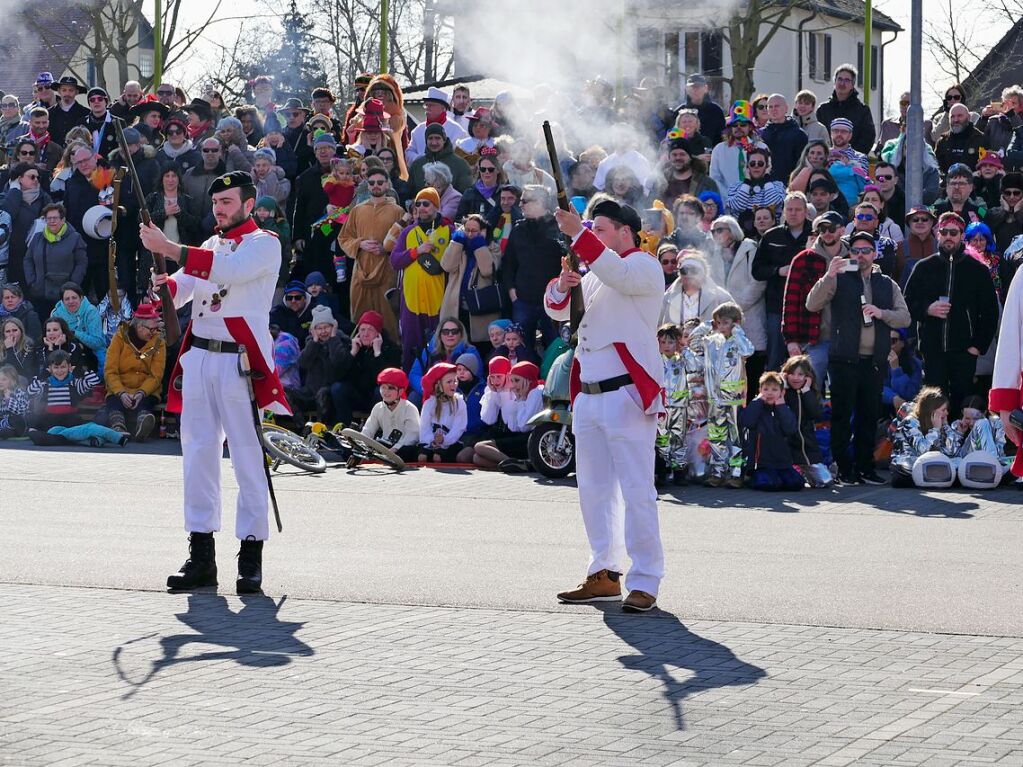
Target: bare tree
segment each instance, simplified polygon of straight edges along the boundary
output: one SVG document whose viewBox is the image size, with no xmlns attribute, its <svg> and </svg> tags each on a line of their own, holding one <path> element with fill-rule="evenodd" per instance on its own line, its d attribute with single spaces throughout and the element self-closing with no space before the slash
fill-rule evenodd
<svg viewBox="0 0 1023 767">
<path fill-rule="evenodd" d="M 749 0 L 731 15 L 721 34 L 724 41 L 729 47 L 732 65 L 732 77 L 723 79 L 730 84 L 733 98 L 744 98 L 755 91 L 754 73 L 757 61 L 779 30 L 783 28 L 797 6 L 795 3 L 779 3 L 772 0 Z"/>
</svg>

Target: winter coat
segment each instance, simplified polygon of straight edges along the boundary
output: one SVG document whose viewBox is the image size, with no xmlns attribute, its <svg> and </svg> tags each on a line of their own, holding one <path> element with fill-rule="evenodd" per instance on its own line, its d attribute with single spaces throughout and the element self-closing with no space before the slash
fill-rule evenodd
<svg viewBox="0 0 1023 767">
<path fill-rule="evenodd" d="M 118 395 L 124 392 L 143 391 L 146 396 L 160 397 L 167 356 L 167 345 L 161 334 L 154 334 L 140 349 L 133 342 L 129 323 L 122 323 L 110 343 L 104 367 L 104 380 L 108 395 Z"/>
<path fill-rule="evenodd" d="M 55 242 L 50 242 L 42 232 L 35 234 L 29 244 L 27 256 L 24 262 L 26 284 L 28 293 L 37 301 L 43 304 L 56 302 L 61 299 L 60 288 L 64 283 L 69 281 L 81 284 L 86 272 L 88 261 L 85 240 L 70 224 L 66 224 L 64 234 Z"/>
<path fill-rule="evenodd" d="M 752 265 L 758 245 L 753 240 L 745 239 L 740 244 L 731 263 L 725 282 L 725 288 L 735 302 L 741 307 L 743 314 L 742 326 L 747 336 L 757 351 L 764 351 L 767 347 L 766 318 L 765 313 L 765 297 L 766 283 L 754 278 L 752 272 Z"/>
<path fill-rule="evenodd" d="M 168 152 L 173 151 L 169 143 L 164 143 L 160 148 L 155 158 L 160 169 L 160 177 L 169 168 L 174 167 L 178 169 L 182 175 L 192 168 L 203 165 L 201 151 L 186 139 L 186 143 L 182 146 L 189 148 L 173 157 Z"/>
<path fill-rule="evenodd" d="M 14 367 L 20 377 L 31 380 L 45 367 L 45 362 L 42 349 L 37 346 L 33 346 L 21 352 L 14 348 L 5 348 L 4 353 L 0 360 L 0 365 L 10 365 Z"/>
<path fill-rule="evenodd" d="M 184 245 L 198 245 L 203 239 L 201 229 L 201 221 L 194 213 L 195 205 L 190 196 L 179 190 L 177 201 L 180 210 L 175 216 L 179 233 L 178 242 Z M 162 230 L 168 219 L 165 206 L 166 200 L 163 191 L 156 191 L 149 195 L 146 201 L 154 224 Z"/>
<path fill-rule="evenodd" d="M 925 360 L 929 354 L 964 351 L 969 347 L 976 347 L 983 356 L 994 338 L 998 320 L 998 301 L 988 268 L 967 254 L 961 245 L 952 260 L 938 252 L 918 262 L 907 283 L 905 297 L 912 316 L 916 322 L 920 350 Z M 948 296 L 952 307 L 947 318 L 933 317 L 927 314 L 927 307 L 941 296 Z M 949 290 L 951 269 L 951 290 Z"/>
<path fill-rule="evenodd" d="M 0 202 L 0 208 L 11 216 L 11 224 L 8 269 L 8 282 L 24 282 L 24 262 L 27 253 L 29 236 L 41 215 L 42 208 L 51 203 L 51 199 L 46 192 L 41 192 L 34 203 L 25 203 L 21 189 L 11 187 Z M 94 198 L 98 198 L 98 193 L 93 189 L 92 193 Z M 74 224 L 70 219 L 70 204 L 69 207 L 68 223 Z M 80 231 L 80 218 L 76 229 Z"/>
<path fill-rule="evenodd" d="M 811 223 L 807 221 L 798 235 L 794 237 L 788 226 L 784 224 L 768 230 L 761 239 L 753 262 L 752 274 L 755 279 L 766 282 L 765 301 L 765 312 L 771 315 L 781 315 L 786 277 L 779 274 L 780 269 L 790 265 L 796 255 L 804 250 L 811 230 Z"/>
<path fill-rule="evenodd" d="M 475 281 L 475 288 L 489 287 L 493 284 L 496 270 L 500 267 L 501 255 L 497 246 L 488 246 L 485 237 L 479 236 L 467 242 L 463 231 L 458 231 L 453 236 L 441 259 L 441 265 L 448 277 L 439 317 L 460 317 L 464 297 Z M 499 313 L 481 315 L 469 315 L 469 340 L 473 342 L 489 341 L 488 330 L 489 323 L 499 318 Z"/>
<path fill-rule="evenodd" d="M 86 245 L 87 254 L 90 263 L 106 262 L 108 255 L 108 240 L 99 239 L 91 237 L 84 232 L 83 223 L 84 216 L 88 209 L 99 204 L 99 193 L 87 178 L 76 169 L 67 181 L 65 187 L 64 203 L 67 213 L 66 219 L 68 224 L 81 234 Z M 124 199 L 124 187 L 120 199 Z"/>
<path fill-rule="evenodd" d="M 769 123 L 760 132 L 761 138 L 771 151 L 771 163 L 772 169 L 770 178 L 787 185 L 791 174 L 798 164 L 801 153 L 808 142 L 808 136 L 795 119 L 788 117 L 781 123 Z"/>
<path fill-rule="evenodd" d="M 25 335 L 38 344 L 41 340 L 43 332 L 40 317 L 33 304 L 27 299 L 23 299 L 14 310 L 8 312 L 0 304 L 0 326 L 7 319 L 12 317 L 21 321 L 25 329 Z"/>
<path fill-rule="evenodd" d="M 513 227 L 508 239 L 502 262 L 502 275 L 507 289 L 516 291 L 518 301 L 535 306 L 542 306 L 544 293 L 550 281 L 561 273 L 561 259 L 565 252 L 561 242 L 559 229 L 552 215 L 545 215 L 535 219 L 524 218 Z"/>
<path fill-rule="evenodd" d="M 284 209 L 291 191 L 291 182 L 287 180 L 284 170 L 278 166 L 273 166 L 263 180 L 257 180 L 254 172 L 252 173 L 253 181 L 256 187 L 256 197 L 270 196 L 274 198 L 281 210 Z"/>
<path fill-rule="evenodd" d="M 739 411 L 738 419 L 740 427 L 747 431 L 745 450 L 747 465 L 750 470 L 792 468 L 793 458 L 789 443 L 799 432 L 796 416 L 787 404 L 769 405 L 758 397 Z"/>
<path fill-rule="evenodd" d="M 947 132 L 938 139 L 934 151 L 942 174 L 946 173 L 951 165 L 957 163 L 964 163 L 973 171 L 979 159 L 979 150 L 985 146 L 985 139 L 984 134 L 972 125 L 968 125 L 962 133 Z"/>
<path fill-rule="evenodd" d="M 442 216 L 454 221 L 459 208 L 462 195 L 452 186 L 448 186 L 441 196 L 441 200 L 440 211 Z"/>
<path fill-rule="evenodd" d="M 77 126 L 83 125 L 90 114 L 90 110 L 76 100 L 69 110 L 64 111 L 59 100 L 54 106 L 48 109 L 49 117 L 49 125 L 48 129 L 52 140 L 62 145 L 66 143 L 66 135 L 68 131 Z"/>
<path fill-rule="evenodd" d="M 293 187 L 294 207 L 292 222 L 292 235 L 295 240 L 309 240 L 312 234 L 312 224 L 325 215 L 328 199 L 323 189 L 322 176 L 326 172 L 318 163 L 309 167 L 298 176 Z"/>
<path fill-rule="evenodd" d="M 700 134 L 708 140 L 712 146 L 721 140 L 721 136 L 725 130 L 725 113 L 721 106 L 712 101 L 709 96 L 705 96 L 702 102 L 698 105 L 692 103 L 688 100 L 675 109 L 671 119 L 671 124 L 675 123 L 679 111 L 684 108 L 693 108 L 697 110 L 700 126 Z"/>
<path fill-rule="evenodd" d="M 311 338 L 307 341 L 299 356 L 298 363 L 304 377 L 304 390 L 314 395 L 320 390 L 340 380 L 338 372 L 347 362 L 346 358 L 350 357 L 351 338 L 339 333 L 323 342 L 316 341 Z"/>
<path fill-rule="evenodd" d="M 816 115 L 819 122 L 830 130 L 831 121 L 840 117 L 848 118 L 853 124 L 852 146 L 858 151 L 865 154 L 869 152 L 873 146 L 876 136 L 876 128 L 870 108 L 861 101 L 857 90 L 853 88 L 849 95 L 844 101 L 840 101 L 834 91 L 831 98 L 817 108 Z"/>
<path fill-rule="evenodd" d="M 460 355 L 467 353 L 474 355 L 479 362 L 479 371 L 485 371 L 486 369 L 478 352 L 474 346 L 463 340 L 446 356 L 438 351 L 435 338 L 431 338 L 427 348 L 420 353 L 409 372 L 410 391 L 422 391 L 422 378 L 432 365 L 444 361 L 454 363 Z M 426 393 L 427 397 L 433 393 Z"/>
<path fill-rule="evenodd" d="M 381 371 L 389 367 L 401 367 L 401 348 L 385 335 L 380 355 L 376 356 L 371 348 L 361 348 L 355 356 L 348 354 L 341 358 L 338 366 L 335 370 L 339 380 L 348 382 L 361 394 L 372 399 L 375 395 L 377 385 L 376 380 Z"/>
<path fill-rule="evenodd" d="M 273 307 L 270 313 L 270 324 L 275 324 L 284 332 L 288 333 L 297 339 L 300 345 L 304 347 L 310 331 L 312 319 L 311 304 L 308 300 L 306 305 L 301 312 L 296 314 L 289 306 L 283 303 Z"/>
<path fill-rule="evenodd" d="M 882 399 L 885 405 L 894 406 L 893 400 L 896 395 L 907 402 L 914 399 L 921 389 L 923 372 L 921 362 L 915 354 L 909 354 L 907 360 L 911 371 L 906 372 L 901 364 L 893 370 L 886 364 L 882 395 Z"/>
<path fill-rule="evenodd" d="M 216 167 L 208 171 L 202 163 L 190 169 L 183 175 L 180 187 L 182 192 L 191 199 L 192 207 L 191 213 L 202 221 L 207 215 L 211 215 L 212 209 L 212 201 L 209 195 L 209 190 L 214 180 L 219 176 L 226 173 L 226 168 L 222 160 Z"/>
<path fill-rule="evenodd" d="M 816 422 L 822 419 L 822 409 L 818 393 L 812 388 L 805 391 L 796 391 L 786 387 L 785 392 L 785 402 L 795 416 L 798 428 L 795 434 L 791 435 L 789 441 L 790 448 L 794 461 L 801 465 L 811 465 L 825 462 L 816 437 Z"/>
<path fill-rule="evenodd" d="M 455 154 L 449 139 L 445 138 L 444 146 L 437 152 L 427 152 L 415 160 L 409 168 L 409 181 L 413 194 L 417 193 L 426 186 L 423 169 L 426 164 L 440 162 L 448 166 L 452 174 L 452 181 L 451 186 L 460 193 L 472 185 L 471 172 L 468 164 L 460 157 Z"/>
<path fill-rule="evenodd" d="M 457 211 L 453 220 L 461 221 L 470 214 L 476 213 L 485 217 L 498 205 L 496 189 L 492 196 L 487 199 L 475 184 L 466 189 L 462 194 Z"/>
<path fill-rule="evenodd" d="M 51 316 L 63 318 L 66 322 L 78 341 L 94 352 L 106 351 L 106 338 L 103 330 L 101 317 L 97 308 L 87 298 L 83 298 L 77 313 L 71 314 L 67 309 L 62 301 L 58 301 L 53 310 Z"/>
<path fill-rule="evenodd" d="M 683 256 L 679 262 L 680 276 L 670 285 L 663 297 L 661 314 L 657 325 L 670 322 L 680 325 L 684 322 L 685 296 L 681 271 L 684 267 L 693 276 L 699 277 L 702 273 L 702 286 L 699 291 L 697 300 L 696 317 L 705 322 L 710 322 L 714 309 L 721 304 L 733 300 L 728 291 L 714 283 L 705 272 L 705 262 L 701 257 Z"/>
</svg>

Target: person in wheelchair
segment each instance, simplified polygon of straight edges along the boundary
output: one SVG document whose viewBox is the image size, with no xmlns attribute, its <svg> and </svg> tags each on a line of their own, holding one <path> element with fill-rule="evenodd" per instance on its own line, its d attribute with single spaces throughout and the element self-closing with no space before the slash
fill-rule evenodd
<svg viewBox="0 0 1023 767">
<path fill-rule="evenodd" d="M 419 454 L 420 424 L 420 416 L 416 408 L 407 398 L 409 383 L 407 375 L 400 368 L 390 367 L 381 371 L 376 378 L 379 386 L 380 401 L 374 405 L 366 422 L 361 430 L 362 435 L 372 439 L 389 448 L 405 461 L 415 461 Z"/>
</svg>

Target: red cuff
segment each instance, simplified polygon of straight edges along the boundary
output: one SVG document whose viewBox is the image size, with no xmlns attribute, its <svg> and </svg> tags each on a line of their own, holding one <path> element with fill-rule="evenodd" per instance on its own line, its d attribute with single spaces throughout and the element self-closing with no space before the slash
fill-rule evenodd
<svg viewBox="0 0 1023 767">
<path fill-rule="evenodd" d="M 177 291 L 177 287 L 176 282 L 173 277 L 168 277 L 166 284 L 170 292 L 172 299 L 176 296 Z"/>
<path fill-rule="evenodd" d="M 582 262 L 589 264 L 596 260 L 606 249 L 604 245 L 592 231 L 587 229 L 580 236 L 572 246 L 573 251 L 577 254 Z"/>
<path fill-rule="evenodd" d="M 1020 389 L 999 388 L 997 389 L 992 389 L 989 394 L 989 409 L 996 412 L 1001 411 L 1011 411 L 1020 407 L 1021 397 Z"/>
<path fill-rule="evenodd" d="M 206 249 L 194 247 L 187 247 L 188 254 L 186 260 L 186 264 L 183 270 L 185 274 L 203 279 L 208 279 L 212 267 L 214 256 L 213 251 Z"/>
<path fill-rule="evenodd" d="M 547 304 L 551 309 L 558 310 L 564 309 L 569 305 L 571 297 L 570 292 L 561 302 L 555 302 L 551 299 L 550 290 L 557 282 L 559 278 L 554 278 L 549 283 L 544 297 Z"/>
</svg>

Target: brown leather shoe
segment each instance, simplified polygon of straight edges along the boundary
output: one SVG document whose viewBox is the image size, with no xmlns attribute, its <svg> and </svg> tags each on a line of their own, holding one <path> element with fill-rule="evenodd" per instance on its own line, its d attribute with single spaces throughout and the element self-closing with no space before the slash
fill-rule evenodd
<svg viewBox="0 0 1023 767">
<path fill-rule="evenodd" d="M 557 598 L 560 602 L 570 604 L 578 604 L 615 601 L 621 600 L 621 587 L 619 574 L 610 572 L 605 569 L 587 576 L 586 580 L 575 589 L 557 594 Z"/>
<path fill-rule="evenodd" d="M 632 590 L 622 604 L 623 611 L 630 612 L 647 612 L 653 609 L 656 605 L 656 597 L 646 592 L 639 590 Z"/>
</svg>

